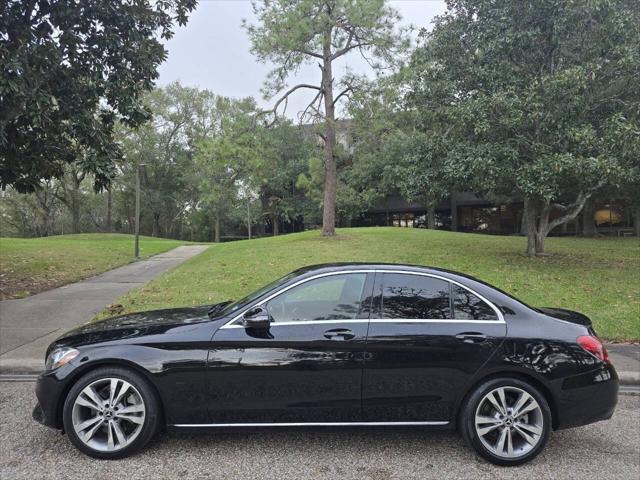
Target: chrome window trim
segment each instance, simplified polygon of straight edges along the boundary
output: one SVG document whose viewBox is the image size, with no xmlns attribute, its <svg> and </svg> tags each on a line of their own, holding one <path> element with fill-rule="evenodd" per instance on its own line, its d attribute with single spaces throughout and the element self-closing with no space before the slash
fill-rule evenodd
<svg viewBox="0 0 640 480">
<path fill-rule="evenodd" d="M 455 280 L 446 277 L 431 273 L 401 270 L 371 269 L 357 269 L 334 272 L 329 272 L 312 276 L 301 280 L 293 284 L 283 288 L 272 294 L 260 302 L 244 310 L 222 326 L 219 329 L 238 328 L 244 328 L 244 326 L 239 324 L 233 324 L 238 320 L 251 308 L 262 306 L 273 298 L 299 285 L 315 279 L 334 275 L 360 273 L 378 273 L 405 274 L 432 277 L 438 279 L 454 284 L 469 291 L 490 306 L 497 315 L 498 320 L 474 320 L 452 319 L 356 319 L 330 320 L 315 320 L 309 321 L 272 323 L 271 327 L 275 326 L 344 323 L 361 323 L 365 322 L 378 323 L 478 323 L 501 324 L 506 323 L 502 312 L 489 300 L 477 292 L 463 284 Z"/>
<path fill-rule="evenodd" d="M 374 421 L 370 422 L 304 422 L 282 423 L 222 423 L 200 424 L 173 424 L 169 426 L 183 428 L 187 427 L 194 428 L 225 427 L 294 427 L 301 426 L 305 427 L 312 426 L 392 426 L 417 426 L 424 425 L 439 426 L 448 425 L 450 421 L 409 421 L 387 422 L 379 422 Z"/>
</svg>

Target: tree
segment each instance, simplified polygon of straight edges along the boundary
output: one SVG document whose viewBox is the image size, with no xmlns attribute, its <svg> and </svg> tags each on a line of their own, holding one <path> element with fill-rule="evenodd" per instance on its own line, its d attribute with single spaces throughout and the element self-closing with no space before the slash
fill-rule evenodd
<svg viewBox="0 0 640 480">
<path fill-rule="evenodd" d="M 247 185 L 255 190 L 260 198 L 263 212 L 272 224 L 272 233 L 277 236 L 279 232 L 279 226 L 282 221 L 291 221 L 302 215 L 305 200 L 301 189 L 297 187 L 296 182 L 299 176 L 307 171 L 309 159 L 314 155 L 316 147 L 305 137 L 302 129 L 296 127 L 287 121 L 281 121 L 269 129 L 261 128 L 256 130 L 257 140 L 256 148 L 259 153 L 253 156 L 253 160 L 248 170 Z"/>
<path fill-rule="evenodd" d="M 120 0 L 81 2 L 73 0 L 17 0 L 0 2 L 0 187 L 12 185 L 21 192 L 32 191 L 45 179 L 62 177 L 65 164 L 76 161 L 78 151 L 88 151 L 91 161 L 84 167 L 94 175 L 96 188 L 106 187 L 113 172 L 113 160 L 121 154 L 113 139 L 114 124 L 119 120 L 130 126 L 138 125 L 149 117 L 141 102 L 142 95 L 152 88 L 159 64 L 167 57 L 160 39 L 170 39 L 174 22 L 184 26 L 188 14 L 195 6 L 196 0 L 131 1 Z"/>
<path fill-rule="evenodd" d="M 368 56 L 389 64 L 396 61 L 400 51 L 406 44 L 403 30 L 394 30 L 394 25 L 399 18 L 397 12 L 385 4 L 384 0 L 372 0 L 365 2 L 354 2 L 350 0 L 278 0 L 259 2 L 254 0 L 252 5 L 259 24 L 251 25 L 245 23 L 252 45 L 252 52 L 262 61 L 271 61 L 277 66 L 270 74 L 265 87 L 265 93 L 268 97 L 284 92 L 274 105 L 272 113 L 277 114 L 280 106 L 284 104 L 284 109 L 290 95 L 301 89 L 309 89 L 315 92 L 314 98 L 300 115 L 301 120 L 312 118 L 322 118 L 324 122 L 324 131 L 322 135 L 324 146 L 323 236 L 335 235 L 335 221 L 337 178 L 335 121 L 338 102 L 349 95 L 357 87 L 349 74 L 336 82 L 333 69 L 334 62 L 355 51 L 368 60 L 374 68 L 381 67 Z M 286 81 L 303 63 L 317 62 L 322 74 L 317 84 L 301 83 L 287 88 Z M 337 83 L 340 90 L 336 95 L 333 88 Z"/>
<path fill-rule="evenodd" d="M 177 82 L 163 88 L 154 90 L 145 96 L 144 105 L 153 114 L 150 121 L 135 129 L 124 127 L 119 129 L 117 138 L 126 157 L 125 161 L 117 162 L 121 177 L 118 181 L 120 186 L 130 191 L 134 191 L 137 165 L 144 165 L 142 196 L 143 212 L 150 214 L 151 234 L 170 236 L 177 224 L 181 224 L 194 204 L 195 185 L 190 175 L 197 144 L 203 139 L 218 136 L 222 129 L 220 117 L 229 100 L 204 90 L 182 86 Z"/>
<path fill-rule="evenodd" d="M 430 115 L 441 140 L 446 144 L 445 168 L 458 182 L 479 193 L 518 196 L 524 200 L 527 229 L 527 254 L 544 254 L 544 240 L 551 230 L 575 218 L 591 196 L 605 185 L 619 185 L 626 161 L 610 139 L 620 136 L 620 130 L 638 133 L 637 114 L 640 98 L 638 91 L 640 3 L 624 0 L 595 0 L 591 2 L 568 2 L 557 0 L 523 3 L 506 0 L 458 0 L 448 2 L 449 11 L 437 20 L 424 45 L 415 52 L 411 65 L 413 76 L 408 97 L 413 108 Z"/>
<path fill-rule="evenodd" d="M 210 136 L 197 144 L 194 160 L 194 179 L 199 192 L 197 210 L 205 209 L 213 221 L 214 241 L 218 243 L 221 239 L 221 225 L 232 209 L 239 204 L 239 189 L 246 186 L 246 178 L 247 166 L 254 163 L 258 150 L 256 146 L 256 137 L 251 126 L 256 108 L 253 99 L 246 99 L 238 101 L 226 99 L 220 106 L 220 130 L 217 136 Z"/>
</svg>

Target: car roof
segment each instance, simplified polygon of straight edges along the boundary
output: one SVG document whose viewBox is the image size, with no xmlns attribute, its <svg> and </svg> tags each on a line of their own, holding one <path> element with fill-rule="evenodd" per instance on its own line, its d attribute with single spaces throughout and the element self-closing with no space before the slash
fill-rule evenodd
<svg viewBox="0 0 640 480">
<path fill-rule="evenodd" d="M 403 270 L 420 272 L 425 273 L 435 273 L 453 275 L 476 281 L 481 281 L 473 277 L 460 272 L 450 270 L 431 266 L 426 266 L 411 264 L 387 263 L 380 262 L 376 263 L 362 262 L 337 262 L 333 263 L 327 263 L 310 265 L 298 269 L 293 272 L 299 275 L 322 273 L 333 271 L 347 271 L 356 269 L 389 270 Z"/>
</svg>

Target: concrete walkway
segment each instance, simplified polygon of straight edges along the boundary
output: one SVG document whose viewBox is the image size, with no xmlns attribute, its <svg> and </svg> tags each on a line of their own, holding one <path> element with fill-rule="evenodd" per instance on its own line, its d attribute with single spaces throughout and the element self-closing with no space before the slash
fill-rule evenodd
<svg viewBox="0 0 640 480">
<path fill-rule="evenodd" d="M 134 262 L 80 282 L 71 284 L 22 299 L 0 301 L 0 373 L 37 372 L 43 369 L 45 352 L 48 345 L 65 331 L 90 320 L 93 316 L 127 292 L 155 278 L 159 275 L 207 249 L 209 246 L 182 246 L 142 261 Z"/>
</svg>

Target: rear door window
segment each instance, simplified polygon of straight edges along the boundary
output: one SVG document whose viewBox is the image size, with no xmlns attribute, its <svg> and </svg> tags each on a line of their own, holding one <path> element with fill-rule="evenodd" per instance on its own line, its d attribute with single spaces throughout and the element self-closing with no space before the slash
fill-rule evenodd
<svg viewBox="0 0 640 480">
<path fill-rule="evenodd" d="M 449 286 L 449 282 L 428 276 L 392 273 L 383 275 L 382 290 L 382 319 L 414 319 L 418 320 L 431 319 L 447 319 L 451 318 Z"/>
</svg>

